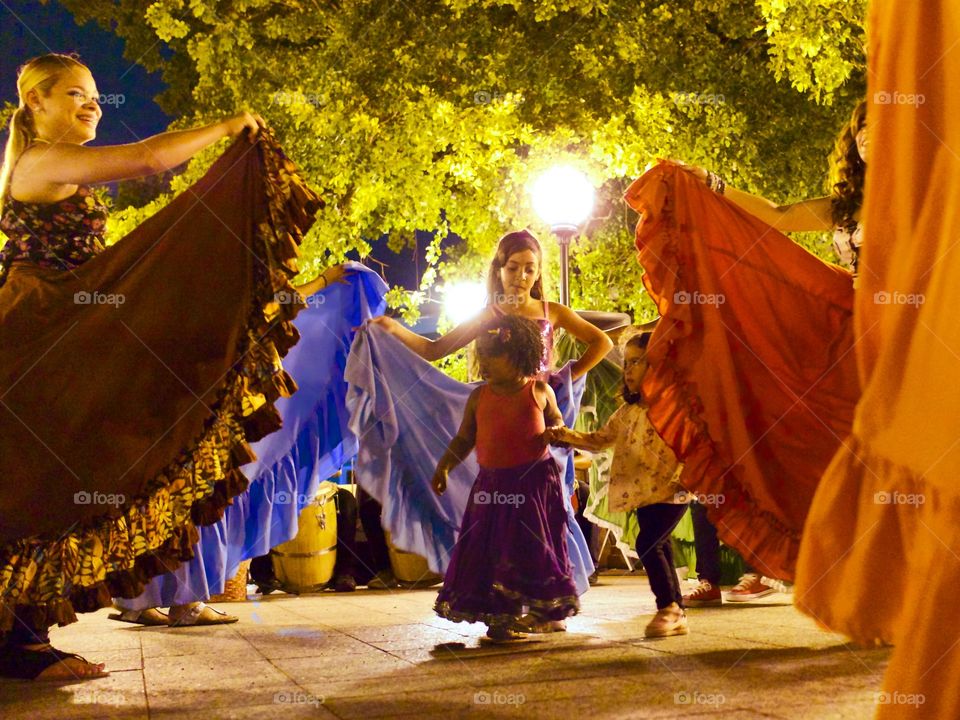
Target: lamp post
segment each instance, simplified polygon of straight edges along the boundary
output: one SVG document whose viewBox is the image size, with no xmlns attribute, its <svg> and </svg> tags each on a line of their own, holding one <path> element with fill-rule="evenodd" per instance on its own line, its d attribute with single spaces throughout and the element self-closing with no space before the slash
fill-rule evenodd
<svg viewBox="0 0 960 720">
<path fill-rule="evenodd" d="M 561 282 L 560 291 L 562 304 L 569 306 L 569 248 L 580 227 L 589 217 L 592 211 L 594 202 L 594 188 L 586 176 L 578 170 L 569 166 L 557 166 L 543 173 L 532 185 L 531 192 L 534 208 L 540 218 L 550 226 L 560 245 L 561 259 Z"/>
</svg>

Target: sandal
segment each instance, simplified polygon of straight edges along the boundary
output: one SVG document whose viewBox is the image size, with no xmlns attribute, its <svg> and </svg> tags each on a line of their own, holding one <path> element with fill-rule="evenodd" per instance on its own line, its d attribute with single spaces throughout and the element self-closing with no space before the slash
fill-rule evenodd
<svg viewBox="0 0 960 720">
<path fill-rule="evenodd" d="M 529 639 L 527 634 L 518 631 L 506 625 L 498 625 L 494 626 L 489 626 L 486 636 L 481 638 L 481 642 L 493 644 L 506 644 L 524 641 Z"/>
<path fill-rule="evenodd" d="M 176 619 L 171 619 L 168 626 L 173 627 L 204 626 L 229 624 L 237 622 L 239 618 L 218 610 L 207 605 L 202 601 L 191 607 L 181 616 Z"/>
<path fill-rule="evenodd" d="M 169 625 L 169 615 L 156 608 L 148 608 L 140 611 L 127 609 L 120 612 L 109 615 L 108 619 L 116 621 L 142 625 L 147 626 L 165 626 Z"/>
<path fill-rule="evenodd" d="M 0 648 L 0 677 L 41 682 L 75 682 L 106 677 L 111 673 L 104 670 L 102 664 L 94 664 L 79 655 L 56 650 L 48 644 L 41 649 L 32 649 L 21 646 L 7 645 Z M 91 673 L 77 673 L 66 665 L 62 666 L 70 673 L 60 676 L 39 677 L 43 672 L 67 659 L 79 660 L 90 667 L 99 669 Z"/>
<path fill-rule="evenodd" d="M 535 634 L 547 634 L 557 632 L 566 632 L 566 622 L 562 620 L 553 620 L 539 621 L 533 616 L 529 614 L 522 617 L 513 624 L 513 629 L 517 631 Z"/>
</svg>

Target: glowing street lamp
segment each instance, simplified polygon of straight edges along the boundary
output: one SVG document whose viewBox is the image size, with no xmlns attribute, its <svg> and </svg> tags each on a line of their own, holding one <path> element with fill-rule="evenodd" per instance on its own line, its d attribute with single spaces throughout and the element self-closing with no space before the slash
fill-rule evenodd
<svg viewBox="0 0 960 720">
<path fill-rule="evenodd" d="M 487 297 L 485 284 L 477 282 L 459 282 L 444 287 L 444 308 L 448 317 L 457 325 L 477 315 L 483 308 Z"/>
<path fill-rule="evenodd" d="M 561 252 L 561 303 L 569 306 L 569 244 L 592 213 L 594 202 L 594 187 L 582 172 L 570 166 L 557 166 L 543 173 L 532 185 L 531 192 L 534 209 L 542 220 L 549 225 L 559 241 Z"/>
</svg>

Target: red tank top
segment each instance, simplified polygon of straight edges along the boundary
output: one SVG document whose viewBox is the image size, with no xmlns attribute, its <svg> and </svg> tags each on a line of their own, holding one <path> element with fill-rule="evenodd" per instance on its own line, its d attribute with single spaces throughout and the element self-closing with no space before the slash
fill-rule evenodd
<svg viewBox="0 0 960 720">
<path fill-rule="evenodd" d="M 534 394 L 535 380 L 531 380 L 516 392 L 508 395 L 496 394 L 486 385 L 481 388 L 476 411 L 476 451 L 479 464 L 487 468 L 507 468 L 536 461 L 545 455 L 546 447 L 541 437 L 545 429 L 544 411 L 538 404 Z"/>
</svg>

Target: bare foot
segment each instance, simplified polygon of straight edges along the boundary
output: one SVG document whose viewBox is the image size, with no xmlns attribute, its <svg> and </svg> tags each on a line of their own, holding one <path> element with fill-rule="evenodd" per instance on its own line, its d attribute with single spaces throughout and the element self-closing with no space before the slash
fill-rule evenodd
<svg viewBox="0 0 960 720">
<path fill-rule="evenodd" d="M 37 676 L 36 680 L 81 680 L 102 677 L 108 674 L 103 663 L 90 663 L 82 658 L 63 653 L 59 654 L 64 658 L 47 668 Z M 25 645 L 25 649 L 36 651 L 43 651 L 52 649 L 49 644 L 42 645 Z"/>
</svg>

